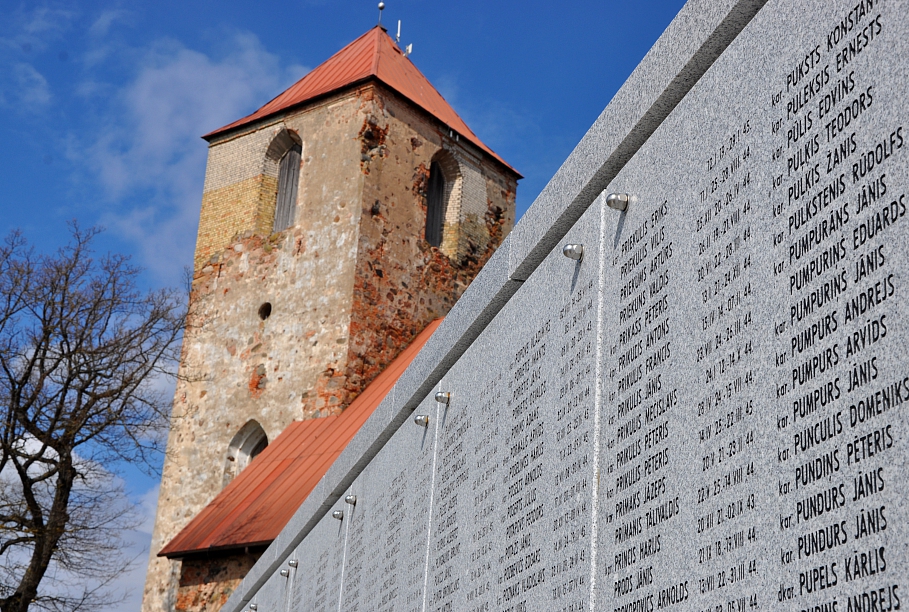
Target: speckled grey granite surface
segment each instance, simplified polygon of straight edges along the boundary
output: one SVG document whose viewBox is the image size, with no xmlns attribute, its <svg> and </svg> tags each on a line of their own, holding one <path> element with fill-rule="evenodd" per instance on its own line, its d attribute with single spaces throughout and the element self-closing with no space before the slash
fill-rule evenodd
<svg viewBox="0 0 909 612">
<path fill-rule="evenodd" d="M 309 612 L 337 609 L 342 585 L 342 577 L 345 566 L 345 547 L 348 535 L 348 530 L 344 520 L 335 519 L 329 512 L 307 536 L 304 544 L 298 547 L 297 552 L 298 567 L 293 582 L 285 585 L 281 590 L 283 597 L 281 603 L 285 605 L 289 601 L 290 609 Z M 346 515 L 350 512 L 342 500 L 334 505 L 332 512 L 339 511 Z M 286 563 L 281 569 L 289 571 Z M 277 609 L 284 609 L 283 605 Z"/>
<path fill-rule="evenodd" d="M 676 606 L 681 609 L 895 610 L 907 573 L 905 490 L 908 422 L 899 402 L 909 400 L 909 330 L 899 314 L 906 311 L 907 161 L 902 133 L 909 118 L 905 92 L 909 68 L 906 2 L 769 2 L 615 178 L 608 189 L 635 195 L 627 214 L 607 216 L 606 236 L 615 235 L 614 265 L 606 271 L 605 328 L 633 329 L 642 314 L 641 334 L 608 338 L 603 369 L 615 374 L 602 411 L 616 425 L 603 429 L 603 438 L 619 450 L 602 455 L 601 473 L 611 473 L 599 507 L 600 523 L 612 525 L 598 569 L 598 607 Z M 629 281 L 647 274 L 643 293 L 620 294 Z"/>
<path fill-rule="evenodd" d="M 383 611 L 420 609 L 424 598 L 430 509 L 432 505 L 438 403 L 427 397 L 414 414 L 429 416 L 428 427 L 417 426 L 412 419 L 402 425 L 389 442 L 353 483 L 348 492 L 357 498 L 355 507 L 349 507 L 344 519 L 348 529 L 344 585 L 339 609 L 352 611 Z"/>
<path fill-rule="evenodd" d="M 589 605 L 590 541 L 596 461 L 595 423 L 597 310 L 600 268 L 599 248 L 601 205 L 594 204 L 564 239 L 568 243 L 583 245 L 583 258 L 578 261 L 564 257 L 559 249 L 552 252 L 442 380 L 442 387 L 452 395 L 440 424 L 432 524 L 427 609 L 505 609 L 527 605 L 530 609 L 555 609 L 567 605 L 584 608 Z"/>
<path fill-rule="evenodd" d="M 909 80 L 909 5 L 902 1 L 771 1 L 751 19 L 761 2 L 687 4 L 398 384 L 227 604 L 226 610 L 313 609 L 318 584 L 333 586 L 338 609 L 453 610 L 696 610 L 728 612 L 776 609 L 834 612 L 899 609 L 907 577 L 906 480 L 909 331 L 900 316 L 906 309 L 907 231 L 906 84 Z M 632 196 L 627 212 L 612 211 L 597 194 L 603 188 Z M 301 566 L 289 592 L 276 577 L 290 556 L 300 554 Z M 329 514 L 348 492 L 359 498 L 340 525 Z M 585 246 L 580 263 L 561 255 L 567 242 Z M 448 406 L 431 399 L 437 389 L 452 392 Z M 412 423 L 414 413 L 431 416 L 426 430 Z"/>
</svg>

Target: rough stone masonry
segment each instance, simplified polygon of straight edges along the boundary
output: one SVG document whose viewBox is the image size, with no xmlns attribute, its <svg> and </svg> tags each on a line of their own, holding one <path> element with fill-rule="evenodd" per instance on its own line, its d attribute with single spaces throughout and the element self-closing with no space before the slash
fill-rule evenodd
<svg viewBox="0 0 909 612">
<path fill-rule="evenodd" d="M 381 83 L 369 81 L 211 139 L 196 251 L 190 318 L 187 323 L 142 610 L 218 609 L 248 568 L 248 558 L 191 560 L 181 579 L 181 561 L 156 557 L 157 552 L 207 504 L 235 474 L 232 442 L 245 427 L 260 426 L 270 441 L 293 421 L 337 414 L 431 321 L 446 314 L 513 226 L 517 173 L 463 138 L 458 138 L 435 118 Z M 279 159 L 272 149 L 280 140 L 302 144 L 298 202 L 292 227 L 273 233 Z M 446 175 L 446 210 L 441 247 L 431 247 L 424 239 L 427 182 L 431 161 L 439 161 Z"/>
</svg>

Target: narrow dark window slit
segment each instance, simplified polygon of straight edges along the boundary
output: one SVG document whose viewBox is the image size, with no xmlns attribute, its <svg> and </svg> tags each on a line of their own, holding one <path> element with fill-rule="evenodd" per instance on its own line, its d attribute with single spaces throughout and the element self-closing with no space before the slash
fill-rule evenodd
<svg viewBox="0 0 909 612">
<path fill-rule="evenodd" d="M 445 190 L 445 181 L 440 164 L 434 160 L 430 167 L 430 173 L 427 194 L 427 211 L 425 237 L 429 244 L 437 247 L 441 245 L 445 212 L 445 204 L 444 200 Z"/>
<path fill-rule="evenodd" d="M 302 150 L 300 144 L 296 144 L 285 153 L 280 162 L 279 169 L 277 200 L 275 213 L 274 230 L 276 232 L 284 230 L 292 225 L 297 201 L 301 156 Z"/>
</svg>

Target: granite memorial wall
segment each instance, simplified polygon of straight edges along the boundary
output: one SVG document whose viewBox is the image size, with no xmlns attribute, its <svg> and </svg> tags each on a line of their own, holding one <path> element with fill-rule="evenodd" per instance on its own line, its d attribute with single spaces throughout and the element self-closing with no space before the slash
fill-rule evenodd
<svg viewBox="0 0 909 612">
<path fill-rule="evenodd" d="M 909 445 L 909 220 L 907 213 L 909 182 L 909 3 L 897 0 L 772 0 L 756 12 L 480 332 L 344 491 L 346 498 L 322 507 L 323 517 L 257 581 L 247 582 L 228 604 L 238 610 L 386 610 L 495 612 L 610 610 L 618 612 L 795 610 L 817 612 L 883 612 L 909 605 L 909 507 L 905 502 Z M 607 206 L 607 194 L 628 194 L 624 212 Z M 565 256 L 563 246 L 574 245 L 580 259 Z"/>
</svg>

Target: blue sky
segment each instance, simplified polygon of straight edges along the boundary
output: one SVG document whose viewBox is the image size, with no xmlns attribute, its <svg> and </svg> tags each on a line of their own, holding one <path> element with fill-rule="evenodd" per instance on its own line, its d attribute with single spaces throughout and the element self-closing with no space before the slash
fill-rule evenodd
<svg viewBox="0 0 909 612">
<path fill-rule="evenodd" d="M 0 0 L 0 230 L 5 234 L 18 227 L 40 250 L 51 250 L 66 241 L 68 219 L 107 228 L 98 248 L 130 254 L 146 270 L 144 281 L 150 287 L 180 284 L 183 268 L 191 264 L 206 157 L 206 143 L 198 136 L 252 112 L 377 22 L 377 1 L 304 0 L 276 2 L 238 2 L 231 0 L 53 2 Z M 402 44 L 414 44 L 412 59 L 479 137 L 524 175 L 517 192 L 518 216 L 528 207 L 683 4 L 682 0 L 655 0 L 579 2 L 508 2 L 389 0 L 382 19 L 392 33 L 402 19 Z M 151 518 L 133 534 L 138 564 L 122 583 L 135 591 L 122 610 L 137 610 L 151 525 Z M 128 467 L 124 472 L 130 494 L 150 515 L 156 499 L 156 481 Z"/>
</svg>

